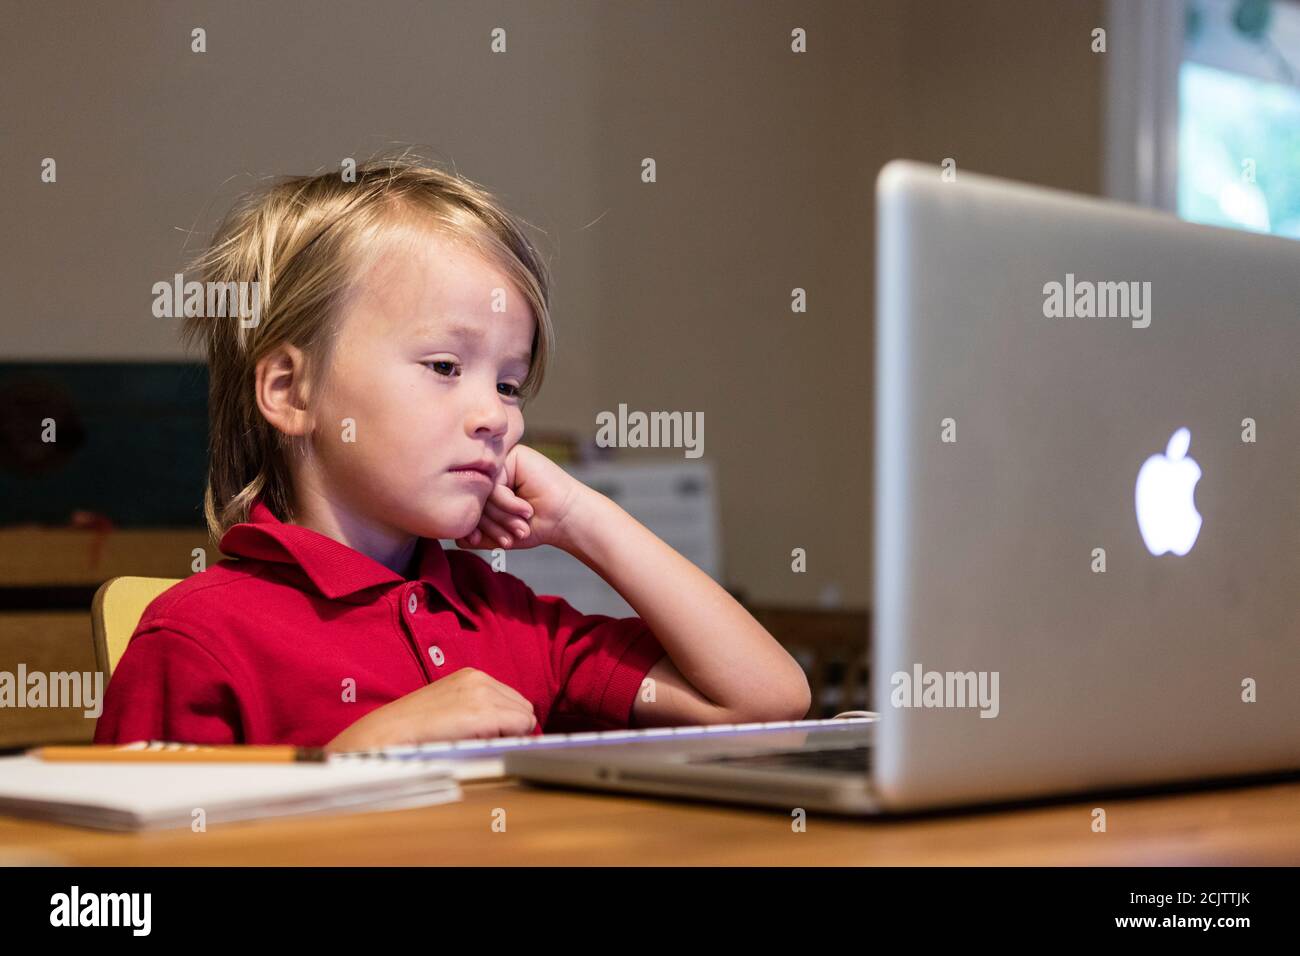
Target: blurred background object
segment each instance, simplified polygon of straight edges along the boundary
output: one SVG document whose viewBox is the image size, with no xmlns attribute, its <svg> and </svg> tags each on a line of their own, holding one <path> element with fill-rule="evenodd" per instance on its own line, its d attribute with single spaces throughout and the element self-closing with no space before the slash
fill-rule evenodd
<svg viewBox="0 0 1300 956">
<path fill-rule="evenodd" d="M 1300 4 L 1292 0 L 1110 0 L 1111 48 L 1108 53 L 1106 194 L 1156 207 L 1196 222 L 1300 238 L 1300 26 Z"/>
</svg>

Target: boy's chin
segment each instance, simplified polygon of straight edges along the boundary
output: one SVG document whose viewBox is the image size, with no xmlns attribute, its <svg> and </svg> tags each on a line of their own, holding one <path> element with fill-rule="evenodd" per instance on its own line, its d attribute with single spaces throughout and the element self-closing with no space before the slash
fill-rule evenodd
<svg viewBox="0 0 1300 956">
<path fill-rule="evenodd" d="M 439 539 L 439 540 L 456 542 L 468 536 L 474 529 L 475 525 L 465 530 L 460 530 L 460 526 L 452 526 L 448 525 L 438 529 L 428 531 L 419 535 L 422 537 Z"/>
<path fill-rule="evenodd" d="M 477 528 L 482 517 L 481 509 L 455 509 L 443 509 L 442 513 L 433 512 L 420 515 L 418 521 L 410 522 L 414 527 L 408 526 L 408 531 L 419 537 L 454 541 L 467 536 Z"/>
<path fill-rule="evenodd" d="M 472 521 L 457 521 L 447 522 L 441 525 L 441 532 L 435 536 L 445 540 L 457 541 L 469 536 L 479 525 L 480 518 L 476 516 Z"/>
</svg>

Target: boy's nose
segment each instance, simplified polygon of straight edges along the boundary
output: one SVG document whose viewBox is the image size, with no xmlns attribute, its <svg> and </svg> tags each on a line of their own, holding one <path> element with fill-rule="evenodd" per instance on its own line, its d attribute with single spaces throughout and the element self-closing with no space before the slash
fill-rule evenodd
<svg viewBox="0 0 1300 956">
<path fill-rule="evenodd" d="M 487 431 L 493 435 L 504 434 L 508 426 L 508 417 L 505 409 L 499 400 L 478 403 L 470 412 L 468 418 L 471 432 Z"/>
</svg>

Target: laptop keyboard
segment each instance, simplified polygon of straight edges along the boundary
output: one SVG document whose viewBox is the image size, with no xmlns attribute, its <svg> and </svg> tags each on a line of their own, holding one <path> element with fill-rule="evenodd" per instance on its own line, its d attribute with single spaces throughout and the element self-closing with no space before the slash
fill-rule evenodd
<svg viewBox="0 0 1300 956">
<path fill-rule="evenodd" d="M 860 746 L 771 752 L 755 754 L 712 756 L 693 758 L 692 762 L 719 764 L 756 769 L 806 770 L 826 772 L 863 774 L 869 772 L 871 747 L 867 745 Z"/>
<path fill-rule="evenodd" d="M 877 718 L 873 715 L 868 717 L 835 718 L 736 724 L 694 725 L 675 727 L 591 731 L 425 743 L 335 754 L 331 759 L 338 761 L 379 758 L 388 759 L 425 759 L 498 757 L 505 753 L 527 750 L 600 744 L 627 743 L 643 739 L 675 739 L 690 740 L 705 737 L 721 739 L 727 736 L 781 729 L 803 730 L 840 729 L 847 725 L 874 723 Z"/>
</svg>

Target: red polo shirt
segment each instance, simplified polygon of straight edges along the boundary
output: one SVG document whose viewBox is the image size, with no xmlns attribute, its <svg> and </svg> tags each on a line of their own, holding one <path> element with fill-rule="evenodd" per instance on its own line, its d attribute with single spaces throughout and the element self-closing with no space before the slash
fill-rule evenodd
<svg viewBox="0 0 1300 956">
<path fill-rule="evenodd" d="M 665 652 L 642 619 L 581 614 L 560 597 L 537 595 L 520 580 L 464 550 L 445 551 L 437 540 L 419 538 L 414 563 L 419 575 L 410 581 L 361 553 L 315 531 L 280 522 L 259 499 L 246 522 L 228 529 L 219 545 L 231 557 L 173 586 L 148 606 L 108 684 L 94 742 L 110 743 L 149 739 L 202 743 L 323 745 L 368 712 L 464 667 L 475 667 L 519 692 L 532 703 L 538 723 L 533 733 L 625 728 L 642 679 Z"/>
</svg>

